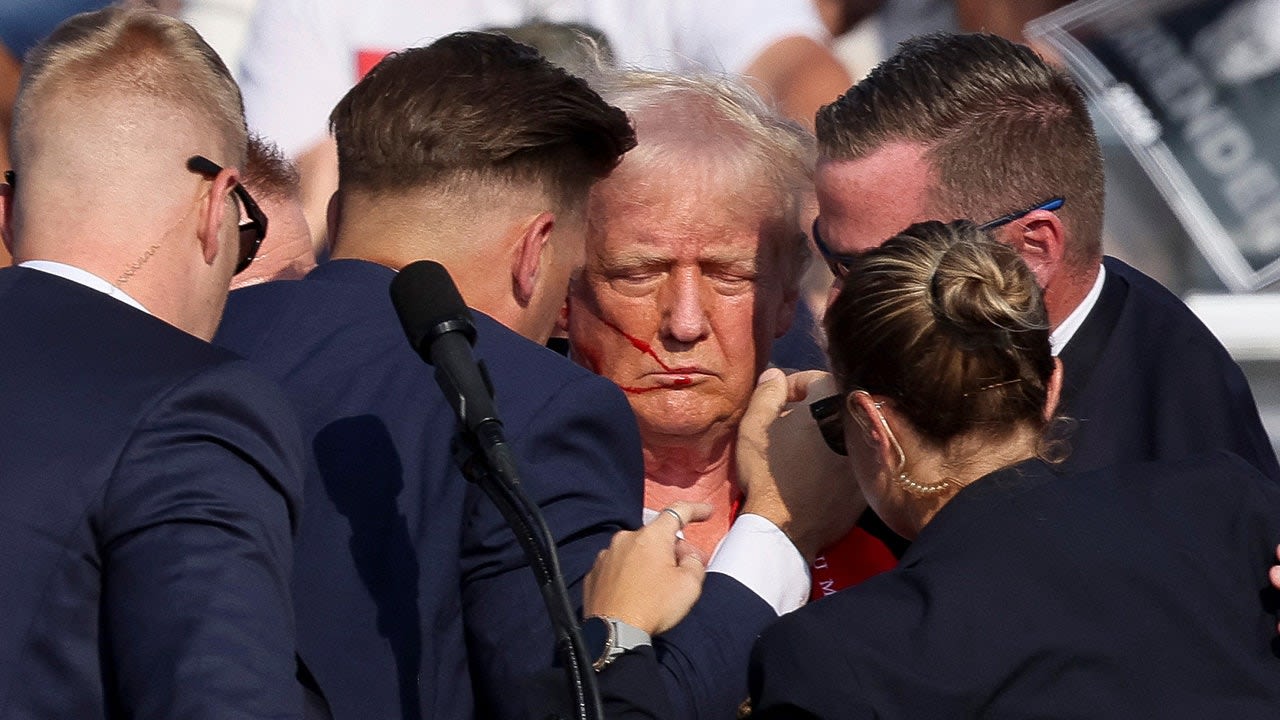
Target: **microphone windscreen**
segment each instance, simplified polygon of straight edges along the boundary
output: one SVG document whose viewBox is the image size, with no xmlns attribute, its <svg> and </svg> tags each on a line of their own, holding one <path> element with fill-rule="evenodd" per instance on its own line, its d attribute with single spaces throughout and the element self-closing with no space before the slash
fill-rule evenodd
<svg viewBox="0 0 1280 720">
<path fill-rule="evenodd" d="M 412 347 L 430 363 L 429 344 L 443 331 L 460 330 L 466 334 L 469 340 L 474 340 L 474 327 L 469 310 L 446 268 L 438 262 L 421 259 L 402 268 L 390 284 L 390 295 L 401 324 Z"/>
</svg>

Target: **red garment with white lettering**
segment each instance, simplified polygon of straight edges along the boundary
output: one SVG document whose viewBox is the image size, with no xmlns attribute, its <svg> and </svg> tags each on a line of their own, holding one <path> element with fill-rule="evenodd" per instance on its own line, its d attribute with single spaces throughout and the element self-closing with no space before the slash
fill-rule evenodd
<svg viewBox="0 0 1280 720">
<path fill-rule="evenodd" d="M 856 525 L 847 535 L 817 558 L 812 565 L 812 584 L 810 600 L 815 600 L 861 582 L 866 579 L 897 566 L 897 559 L 883 542 Z"/>
</svg>

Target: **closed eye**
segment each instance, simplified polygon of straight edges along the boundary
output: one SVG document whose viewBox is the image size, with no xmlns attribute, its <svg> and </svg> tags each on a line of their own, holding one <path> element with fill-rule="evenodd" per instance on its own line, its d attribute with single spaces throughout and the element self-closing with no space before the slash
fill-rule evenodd
<svg viewBox="0 0 1280 720">
<path fill-rule="evenodd" d="M 711 281 L 718 291 L 724 294 L 736 294 L 750 290 L 757 281 L 759 274 L 753 263 L 730 263 L 726 264 L 715 264 L 704 266 L 703 275 Z"/>
<path fill-rule="evenodd" d="M 668 269 L 665 265 L 656 263 L 647 263 L 634 265 L 616 266 L 604 268 L 601 274 L 610 285 L 621 292 L 627 292 L 632 294 L 645 291 L 652 287 L 656 287 L 667 274 Z"/>
</svg>

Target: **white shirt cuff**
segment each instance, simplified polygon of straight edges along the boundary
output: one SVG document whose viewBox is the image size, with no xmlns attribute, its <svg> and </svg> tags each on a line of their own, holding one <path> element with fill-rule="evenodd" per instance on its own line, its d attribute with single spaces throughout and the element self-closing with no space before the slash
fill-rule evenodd
<svg viewBox="0 0 1280 720">
<path fill-rule="evenodd" d="M 737 580 L 755 593 L 781 615 L 801 607 L 809 597 L 811 582 L 809 565 L 784 533 L 770 521 L 760 515 L 744 514 L 736 519 L 729 532 L 721 541 L 714 554 L 708 567 L 708 572 L 720 572 Z"/>
</svg>

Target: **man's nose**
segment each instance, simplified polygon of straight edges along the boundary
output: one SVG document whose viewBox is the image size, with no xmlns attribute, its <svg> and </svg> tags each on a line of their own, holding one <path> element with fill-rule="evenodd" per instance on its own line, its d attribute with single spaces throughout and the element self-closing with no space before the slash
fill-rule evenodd
<svg viewBox="0 0 1280 720">
<path fill-rule="evenodd" d="M 710 331 L 710 324 L 702 294 L 701 284 L 696 271 L 675 273 L 667 288 L 663 322 L 665 335 L 681 343 L 693 343 L 706 338 Z"/>
</svg>

